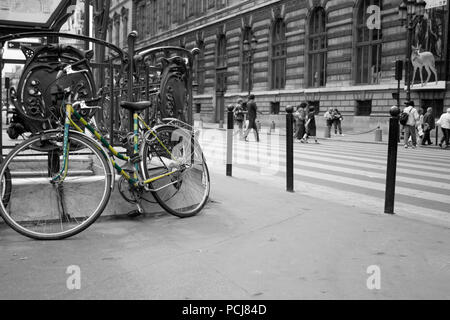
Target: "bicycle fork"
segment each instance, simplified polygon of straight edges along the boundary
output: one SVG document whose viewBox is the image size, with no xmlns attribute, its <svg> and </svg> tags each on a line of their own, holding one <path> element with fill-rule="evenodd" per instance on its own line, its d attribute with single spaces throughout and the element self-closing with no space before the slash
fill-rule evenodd
<svg viewBox="0 0 450 320">
<path fill-rule="evenodd" d="M 131 160 L 134 168 L 134 179 L 138 179 L 139 161 L 139 142 L 138 121 L 138 113 L 134 112 L 133 114 L 134 134 L 134 152 L 133 156 Z M 141 199 L 138 194 L 137 196 L 138 198 L 136 202 L 137 209 L 140 215 L 144 213 L 144 211 L 141 205 Z"/>
</svg>

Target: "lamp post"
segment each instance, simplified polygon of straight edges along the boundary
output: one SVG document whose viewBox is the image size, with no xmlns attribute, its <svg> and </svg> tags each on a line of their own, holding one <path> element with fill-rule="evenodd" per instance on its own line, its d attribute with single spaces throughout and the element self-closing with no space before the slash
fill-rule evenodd
<svg viewBox="0 0 450 320">
<path fill-rule="evenodd" d="M 411 67 L 412 41 L 413 33 L 418 23 L 421 22 L 425 13 L 426 2 L 423 0 L 403 0 L 398 9 L 399 13 L 399 17 L 403 27 L 405 25 L 407 32 L 407 44 L 406 63 L 405 82 L 406 80 L 407 90 L 406 94 L 407 96 L 407 100 L 409 101 L 411 97 L 410 90 L 411 92 L 411 83 L 415 80 L 411 78 Z"/>
<path fill-rule="evenodd" d="M 257 40 L 255 37 L 252 37 L 251 41 L 245 40 L 244 43 L 244 49 L 247 53 L 248 57 L 248 95 L 252 94 L 251 93 L 252 85 L 251 76 L 252 78 L 252 73 L 253 55 L 256 50 Z"/>
</svg>

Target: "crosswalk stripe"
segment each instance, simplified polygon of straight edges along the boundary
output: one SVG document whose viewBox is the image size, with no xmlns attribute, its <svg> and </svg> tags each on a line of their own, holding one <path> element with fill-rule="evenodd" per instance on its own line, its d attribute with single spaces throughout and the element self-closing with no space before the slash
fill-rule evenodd
<svg viewBox="0 0 450 320">
<path fill-rule="evenodd" d="M 367 144 L 363 144 L 359 143 L 328 140 L 321 140 L 320 145 L 323 149 L 327 149 L 339 151 L 343 151 L 343 146 L 345 146 L 344 150 L 349 149 L 361 152 L 365 154 L 370 154 L 373 152 L 380 155 L 386 155 L 388 146 L 385 144 L 370 144 L 370 151 L 367 150 Z M 419 147 L 415 150 L 404 150 L 402 145 L 399 143 L 399 153 L 405 152 L 410 154 L 408 156 L 422 158 L 420 157 L 441 158 L 447 158 L 450 162 L 450 151 L 448 150 L 433 149 L 424 147 Z M 248 145 L 273 146 L 271 147 L 277 146 L 284 150 L 286 146 L 285 137 L 274 135 L 268 137 L 273 140 L 261 141 L 259 144 L 252 142 L 246 143 Z M 209 137 L 202 137 L 205 143 L 212 142 L 217 143 L 217 136 L 214 136 L 214 140 Z M 294 142 L 294 148 L 307 146 L 305 144 L 301 144 L 298 142 Z M 226 141 L 225 133 L 218 132 L 224 142 Z M 238 139 L 234 139 L 234 143 L 245 143 Z M 420 152 L 420 154 L 415 154 L 412 152 Z M 314 143 L 310 143 L 310 145 L 314 145 Z M 272 141 L 272 143 L 268 142 Z"/>
<path fill-rule="evenodd" d="M 339 192 L 345 191 L 358 197 L 362 194 L 379 200 L 384 199 L 387 157 L 387 145 L 363 145 L 344 142 L 317 145 L 313 144 L 304 145 L 298 144 L 294 146 L 294 166 L 296 183 L 321 186 Z M 449 211 L 450 199 L 450 176 L 447 172 L 450 156 L 447 150 L 428 149 L 406 150 L 399 148 L 397 169 L 396 202 L 412 208 L 417 208 L 416 212 L 422 212 L 424 208 L 428 211 L 432 211 L 431 215 Z M 233 161 L 237 170 L 247 170 L 247 172 L 257 172 L 271 166 L 274 174 L 271 178 L 280 182 L 284 180 L 286 163 L 286 143 L 247 143 L 240 141 L 235 141 L 233 145 Z M 208 158 L 215 162 L 213 166 L 218 167 L 225 163 L 226 147 L 226 140 L 216 139 L 213 144 L 207 142 L 204 151 Z"/>
<path fill-rule="evenodd" d="M 355 166 L 347 166 L 341 165 L 338 167 L 326 164 L 322 164 L 317 161 L 313 162 L 309 162 L 296 160 L 294 163 L 294 168 L 307 168 L 313 171 L 317 170 L 333 172 L 337 176 L 361 176 L 363 180 L 370 179 L 376 179 L 385 184 L 386 172 L 385 168 L 377 170 L 373 169 L 370 170 L 362 165 L 357 167 Z M 405 170 L 403 173 L 401 172 L 397 174 L 397 184 L 408 185 L 414 189 L 421 190 L 426 186 L 427 190 L 440 194 L 447 195 L 450 188 L 450 179 L 431 178 L 427 176 L 418 175 L 413 171 L 410 172 Z M 253 165 L 247 161 L 235 161 L 238 159 L 234 159 L 234 166 L 244 164 Z M 286 164 L 285 160 L 280 160 L 277 164 L 279 168 L 284 168 Z M 224 159 L 216 156 L 213 156 L 215 160 L 219 162 L 223 165 L 225 164 Z M 253 163 L 254 167 L 258 167 L 258 163 Z M 279 170 L 274 168 L 274 171 Z M 264 163 L 260 167 L 266 164 Z M 213 159 L 209 157 L 208 159 Z"/>
<path fill-rule="evenodd" d="M 350 143 L 343 142 L 340 145 L 332 146 L 322 144 L 316 146 L 320 148 L 320 152 L 328 151 L 332 155 L 346 155 L 355 153 L 361 156 L 365 156 L 382 160 L 387 158 L 387 146 L 383 146 L 383 149 L 379 149 L 378 145 L 371 145 L 370 151 L 367 150 L 367 146 L 366 149 L 356 148 Z M 447 168 L 450 163 L 450 151 L 433 149 L 433 152 L 440 154 L 427 155 L 423 150 L 416 149 L 407 151 L 399 148 L 398 156 L 399 160 L 403 160 L 409 162 L 423 164 L 429 164 L 429 161 L 433 161 L 433 164 L 438 164 L 435 162 L 442 162 L 443 167 Z M 244 146 L 251 149 L 256 148 L 259 150 L 286 151 L 286 145 L 277 143 L 273 144 L 240 143 L 241 141 L 234 143 L 234 147 L 239 146 Z M 313 143 L 309 149 L 309 145 L 296 144 L 294 147 L 294 152 L 300 151 L 303 152 L 314 152 L 315 145 Z M 211 145 L 211 141 L 201 141 L 201 145 L 209 146 Z M 218 144 L 227 143 L 225 141 L 214 141 L 214 145 Z M 419 153 L 412 153 L 414 152 L 421 152 Z"/>
<path fill-rule="evenodd" d="M 299 177 L 307 176 L 307 177 L 325 180 L 331 182 L 335 182 L 337 181 L 345 184 L 357 186 L 363 184 L 365 188 L 381 191 L 385 191 L 385 184 L 374 182 L 369 179 L 359 179 L 348 177 L 344 177 L 337 172 L 335 175 L 318 171 L 305 170 L 301 166 L 301 164 L 310 165 L 311 163 L 300 161 L 299 164 L 295 166 L 295 175 Z M 432 193 L 425 190 L 417 190 L 403 187 L 397 184 L 396 193 L 434 201 L 442 202 L 450 205 L 450 197 L 446 197 L 441 194 Z M 314 164 L 315 168 L 327 168 L 336 169 L 333 167 Z M 285 166 L 280 166 L 278 172 L 285 173 Z M 343 170 L 347 173 L 352 173 L 352 170 Z M 365 175 L 363 171 L 360 171 L 361 175 Z M 449 184 L 443 187 L 448 188 Z M 357 174 L 358 170 L 354 173 Z"/>
<path fill-rule="evenodd" d="M 441 150 L 435 149 L 433 154 L 429 154 L 429 151 L 425 151 L 422 149 L 410 149 L 406 150 L 399 146 L 398 153 L 399 157 L 405 156 L 411 159 L 424 160 L 422 159 L 433 160 L 447 160 L 447 163 L 450 163 L 450 152 Z M 381 150 L 373 148 L 370 151 L 366 149 L 358 149 L 346 146 L 345 150 L 342 147 L 338 148 L 329 148 L 325 147 L 321 148 L 330 152 L 341 152 L 349 150 L 349 151 L 369 156 L 387 156 L 388 147 Z"/>
<path fill-rule="evenodd" d="M 359 168 L 363 167 L 369 169 L 386 170 L 386 160 L 377 160 L 370 158 L 368 159 L 355 156 L 337 156 L 328 160 L 324 159 L 324 153 L 317 151 L 312 151 L 300 153 L 295 153 L 294 158 L 294 163 L 305 160 L 305 159 L 313 161 L 316 163 L 325 162 L 337 165 L 341 165 Z M 413 165 L 405 165 L 406 162 L 399 159 L 398 163 L 397 172 L 413 176 L 418 175 L 418 171 L 419 165 L 430 166 L 430 164 L 424 162 L 416 163 Z M 245 160 L 245 156 L 247 156 L 241 152 L 258 152 L 262 149 L 255 147 L 246 148 L 243 144 L 234 149 L 234 158 L 239 164 L 239 159 Z M 450 174 L 443 174 L 441 170 L 434 170 L 435 164 L 431 164 L 431 167 L 427 167 L 424 173 L 428 178 L 446 179 L 450 179 Z M 278 162 L 283 161 L 285 153 L 279 151 L 278 157 L 280 158 Z M 219 156 L 216 152 L 214 156 Z"/>
</svg>

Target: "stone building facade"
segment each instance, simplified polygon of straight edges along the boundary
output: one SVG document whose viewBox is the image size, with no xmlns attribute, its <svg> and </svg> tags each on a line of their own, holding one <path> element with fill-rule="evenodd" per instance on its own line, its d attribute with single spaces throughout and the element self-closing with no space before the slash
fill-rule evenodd
<svg viewBox="0 0 450 320">
<path fill-rule="evenodd" d="M 161 0 L 121 1 L 130 5 L 121 5 L 131 10 L 131 27 L 139 32 L 137 48 L 146 48 L 164 45 L 178 45 L 188 48 L 199 47 L 202 53 L 197 57 L 194 84 L 194 118 L 210 122 L 218 122 L 225 119 L 226 106 L 235 102 L 238 97 L 247 97 L 249 90 L 256 95 L 257 104 L 264 115 L 259 117 L 264 126 L 274 121 L 282 126 L 284 122 L 284 109 L 286 105 L 298 105 L 305 100 L 315 106 L 318 114 L 322 116 L 329 107 L 337 107 L 343 113 L 345 127 L 357 129 L 371 129 L 379 125 L 386 127 L 389 108 L 397 102 L 392 98 L 398 87 L 394 77 L 394 60 L 406 58 L 406 30 L 397 16 L 400 0 Z M 445 107 L 450 106 L 450 95 L 447 89 L 449 78 L 449 57 L 448 38 L 449 4 L 444 1 L 442 6 L 427 9 L 424 21 L 417 26 L 413 36 L 413 45 L 421 45 L 422 51 L 431 51 L 435 57 L 438 76 L 437 83 L 433 73 L 428 84 L 421 86 L 418 72 L 411 96 L 417 105 L 433 106 L 438 114 Z M 249 52 L 245 40 L 251 43 L 257 40 L 249 62 Z M 401 99 L 406 97 L 402 82 Z"/>
<path fill-rule="evenodd" d="M 107 41 L 116 45 L 124 49 L 127 45 L 127 34 L 132 31 L 131 11 L 133 2 L 129 0 L 111 0 L 110 17 L 108 25 L 107 37 Z"/>
</svg>

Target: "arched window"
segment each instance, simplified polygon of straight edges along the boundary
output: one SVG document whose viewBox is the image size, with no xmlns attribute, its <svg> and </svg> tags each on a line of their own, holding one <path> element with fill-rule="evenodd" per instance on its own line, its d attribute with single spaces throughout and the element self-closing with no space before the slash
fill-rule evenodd
<svg viewBox="0 0 450 320">
<path fill-rule="evenodd" d="M 321 87 L 326 85 L 326 81 L 327 73 L 326 75 L 327 57 L 327 43 L 326 20 L 326 14 L 323 7 L 318 7 L 312 10 L 309 22 L 308 52 L 308 74 L 307 85 L 310 87 Z"/>
<path fill-rule="evenodd" d="M 108 29 L 107 33 L 108 37 L 108 41 L 109 43 L 113 43 L 113 24 L 111 20 L 109 20 L 108 25 Z M 106 50 L 107 56 L 109 56 L 110 50 L 112 50 L 107 47 Z"/>
<path fill-rule="evenodd" d="M 226 37 L 224 34 L 220 34 L 217 39 L 216 60 L 216 91 L 222 92 L 226 91 L 226 82 L 227 78 L 226 71 L 227 65 L 226 42 Z"/>
<path fill-rule="evenodd" d="M 142 1 L 137 4 L 136 20 L 137 18 L 136 24 L 137 28 L 138 36 L 141 40 L 145 38 L 146 26 L 147 25 L 146 21 L 148 20 L 146 16 L 146 12 L 147 6 L 146 1 Z"/>
<path fill-rule="evenodd" d="M 252 37 L 252 31 L 251 27 L 245 27 L 242 31 L 242 44 L 241 42 L 242 50 L 241 49 L 242 54 L 241 58 L 242 64 L 242 86 L 241 84 L 242 91 L 248 91 L 252 89 L 252 84 L 253 64 L 252 62 L 253 58 L 253 54 L 251 49 L 249 45 L 245 45 L 245 42 L 251 43 Z"/>
<path fill-rule="evenodd" d="M 358 84 L 374 84 L 379 83 L 381 72 L 382 31 L 380 26 L 375 24 L 369 24 L 368 21 L 372 21 L 373 15 L 377 12 L 381 12 L 381 0 L 360 0 L 357 8 L 356 17 L 356 63 L 355 67 L 356 69 L 355 82 Z"/>
<path fill-rule="evenodd" d="M 127 46 L 128 27 L 128 18 L 129 20 L 128 14 L 129 10 L 124 8 L 123 7 L 121 11 L 122 19 L 122 29 L 123 27 L 122 34 L 123 34 L 122 39 L 122 46 L 125 47 Z"/>
<path fill-rule="evenodd" d="M 226 48 L 226 38 L 224 34 L 223 34 L 218 37 L 218 42 L 216 56 L 216 65 L 218 68 L 222 67 L 226 67 L 227 63 Z"/>
<path fill-rule="evenodd" d="M 118 46 L 120 46 L 120 18 L 119 14 L 115 13 L 113 18 L 114 22 L 114 44 Z"/>
<path fill-rule="evenodd" d="M 197 43 L 197 47 L 200 49 L 200 53 L 197 56 L 195 69 L 196 73 L 197 90 L 197 94 L 203 94 L 204 92 L 204 81 L 205 83 L 204 77 L 205 79 L 204 54 L 205 46 L 203 40 L 199 40 Z"/>
<path fill-rule="evenodd" d="M 150 32 L 150 37 L 152 37 L 156 35 L 158 30 L 158 26 L 157 22 L 158 18 L 158 11 L 157 4 L 156 0 L 151 0 L 149 4 L 150 8 L 150 15 L 149 15 L 151 18 L 149 22 L 148 23 Z"/>
<path fill-rule="evenodd" d="M 273 23 L 271 37 L 271 48 L 272 52 L 271 57 L 271 89 L 281 89 L 285 88 L 286 76 L 286 25 L 283 19 L 279 18 Z"/>
</svg>

